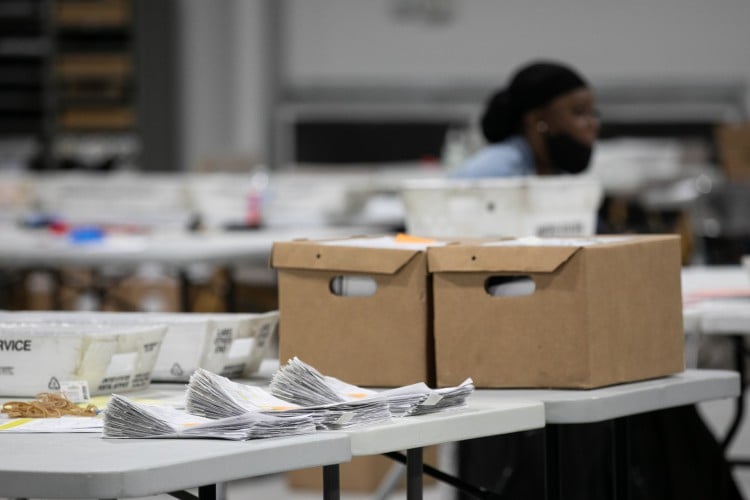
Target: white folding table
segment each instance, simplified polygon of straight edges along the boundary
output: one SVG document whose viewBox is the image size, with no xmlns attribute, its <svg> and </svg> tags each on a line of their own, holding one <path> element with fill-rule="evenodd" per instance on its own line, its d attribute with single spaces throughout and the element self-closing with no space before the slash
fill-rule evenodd
<svg viewBox="0 0 750 500">
<path fill-rule="evenodd" d="M 489 401 L 475 399 L 472 394 L 466 408 L 442 411 L 434 414 L 399 418 L 387 423 L 372 425 L 345 431 L 350 439 L 352 456 L 383 454 L 406 464 L 407 474 L 407 499 L 414 500 L 422 498 L 422 478 L 423 470 L 452 485 L 482 495 L 483 491 L 465 483 L 438 470 L 423 464 L 422 455 L 422 447 L 482 437 L 505 434 L 544 427 L 544 407 L 541 402 L 521 399 L 509 399 Z M 406 449 L 406 457 L 399 453 Z"/>
<path fill-rule="evenodd" d="M 712 400 L 737 397 L 740 392 L 740 378 L 736 372 L 721 370 L 687 370 L 681 373 L 661 378 L 588 390 L 517 389 L 501 390 L 478 390 L 473 396 L 476 403 L 492 403 L 510 398 L 542 401 L 545 408 L 545 419 L 547 495 L 549 499 L 558 499 L 560 492 L 559 451 L 558 434 L 560 425 L 610 421 L 614 424 L 613 469 L 613 487 L 612 498 L 627 498 L 629 488 L 622 470 L 627 467 L 627 421 L 624 417 Z"/>
<path fill-rule="evenodd" d="M 507 399 L 501 401 L 477 402 L 471 394 L 467 407 L 438 412 L 434 414 L 399 418 L 382 424 L 368 425 L 342 431 L 323 431 L 308 435 L 240 442 L 215 440 L 177 439 L 130 440 L 101 439 L 100 434 L 14 434 L 0 432 L 0 446 L 23 452 L 0 455 L 0 497 L 87 498 L 111 498 L 140 496 L 198 487 L 201 498 L 216 498 L 216 484 L 241 478 L 308 467 L 323 466 L 324 499 L 336 500 L 339 496 L 339 464 L 350 460 L 352 456 L 384 454 L 407 464 L 408 499 L 422 499 L 422 447 L 544 427 L 544 406 L 541 402 Z M 156 384 L 130 396 L 169 403 L 180 403 L 185 384 Z M 240 382 L 253 385 L 267 385 L 269 373 L 279 366 L 277 360 L 265 360 L 258 377 Z M 457 479 L 424 465 L 440 478 L 459 487 Z M 406 459 L 397 452 L 407 451 Z"/>
<path fill-rule="evenodd" d="M 210 439 L 103 439 L 100 434 L 0 434 L 0 445 L 5 452 L 0 454 L 0 497 L 19 498 L 115 498 L 138 497 L 164 493 L 178 494 L 181 490 L 198 487 L 200 500 L 216 498 L 216 484 L 228 481 L 308 467 L 323 466 L 325 479 L 324 499 L 339 499 L 338 464 L 351 460 L 349 437 L 342 433 L 322 432 L 313 434 L 241 442 Z"/>
<path fill-rule="evenodd" d="M 72 267 L 91 269 L 96 271 L 109 267 L 133 270 L 145 263 L 159 264 L 175 271 L 180 282 L 181 306 L 183 311 L 189 311 L 187 293 L 189 282 L 188 267 L 195 264 L 217 265 L 230 270 L 239 264 L 267 267 L 273 243 L 302 237 L 315 238 L 345 237 L 366 232 L 363 228 L 340 227 L 313 227 L 309 228 L 292 228 L 262 229 L 237 232 L 192 232 L 177 231 L 138 235 L 109 235 L 99 240 L 76 243 L 66 236 L 56 236 L 44 231 L 11 229 L 5 228 L 0 231 L 0 268 L 9 269 L 44 270 L 52 273 L 59 285 L 59 268 Z M 225 298 L 228 311 L 235 312 L 233 272 L 229 272 Z"/>
<path fill-rule="evenodd" d="M 718 335 L 728 337 L 733 344 L 734 368 L 740 373 L 741 390 L 736 400 L 733 418 L 722 442 L 724 450 L 728 450 L 740 427 L 744 418 L 745 392 L 747 388 L 745 362 L 747 351 L 745 337 L 750 335 L 750 275 L 740 266 L 697 266 L 682 269 L 682 288 L 684 299 L 683 314 L 686 336 L 686 342 L 689 367 L 697 364 L 698 342 L 702 336 Z M 750 458 L 731 458 L 730 462 L 735 465 L 750 466 Z"/>
</svg>

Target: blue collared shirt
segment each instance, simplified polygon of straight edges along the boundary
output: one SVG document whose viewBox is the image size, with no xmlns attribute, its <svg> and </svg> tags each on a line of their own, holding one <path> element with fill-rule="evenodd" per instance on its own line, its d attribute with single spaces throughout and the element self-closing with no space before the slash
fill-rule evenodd
<svg viewBox="0 0 750 500">
<path fill-rule="evenodd" d="M 497 177 L 529 176 L 536 173 L 532 150 L 526 139 L 519 135 L 515 135 L 502 142 L 488 145 L 483 148 L 456 169 L 449 173 L 450 178 L 474 178 Z"/>
</svg>

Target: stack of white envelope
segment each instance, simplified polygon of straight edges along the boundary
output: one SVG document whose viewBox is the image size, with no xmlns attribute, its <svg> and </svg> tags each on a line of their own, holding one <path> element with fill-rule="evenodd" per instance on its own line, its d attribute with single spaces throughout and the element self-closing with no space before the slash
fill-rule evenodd
<svg viewBox="0 0 750 500">
<path fill-rule="evenodd" d="M 193 415 L 172 407 L 138 403 L 120 395 L 113 395 L 106 409 L 104 419 L 104 436 L 112 438 L 217 438 L 233 440 L 245 440 L 284 436 L 316 432 L 316 427 L 310 415 L 296 415 L 283 418 L 260 412 L 245 412 L 235 416 L 216 419 Z"/>
<path fill-rule="evenodd" d="M 310 415 L 320 429 L 343 429 L 358 425 L 378 423 L 388 421 L 391 417 L 387 402 L 378 396 L 356 401 L 347 401 L 305 406 L 283 400 L 276 397 L 259 387 L 244 385 L 203 369 L 199 369 L 191 377 L 187 391 L 186 406 L 189 413 L 210 418 L 220 418 L 239 415 L 248 412 L 268 412 L 273 415 L 282 418 L 299 415 Z"/>
<path fill-rule="evenodd" d="M 467 398 L 474 390 L 473 380 L 467 379 L 459 386 L 440 389 L 430 389 L 425 383 L 418 383 L 383 391 L 376 391 L 352 385 L 330 376 L 325 376 L 313 367 L 294 357 L 273 375 L 270 385 L 271 393 L 284 401 L 302 405 L 319 405 L 350 401 L 365 401 L 371 398 L 384 398 L 387 402 L 392 416 L 396 417 L 425 414 L 452 408 L 465 407 Z"/>
<path fill-rule="evenodd" d="M 295 357 L 275 373 L 272 379 L 269 392 L 260 387 L 241 384 L 207 370 L 200 368 L 193 373 L 187 386 L 185 411 L 171 407 L 138 403 L 120 395 L 113 395 L 105 411 L 104 422 L 104 436 L 114 438 L 197 437 L 242 440 L 282 436 L 313 432 L 317 429 L 346 429 L 356 426 L 388 422 L 394 417 L 411 416 L 464 407 L 467 399 L 475 388 L 470 378 L 458 386 L 431 390 L 424 382 L 383 391 L 376 391 L 348 384 L 336 378 L 322 375 L 319 371 Z"/>
</svg>

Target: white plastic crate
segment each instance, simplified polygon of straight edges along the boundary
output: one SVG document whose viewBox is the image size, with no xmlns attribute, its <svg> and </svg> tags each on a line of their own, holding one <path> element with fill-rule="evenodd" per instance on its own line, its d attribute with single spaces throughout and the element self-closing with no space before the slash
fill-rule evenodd
<svg viewBox="0 0 750 500">
<path fill-rule="evenodd" d="M 164 325 L 166 330 L 158 357 L 153 366 L 151 379 L 158 381 L 187 381 L 192 373 L 199 367 L 230 377 L 245 377 L 257 372 L 277 331 L 279 314 L 277 310 L 264 313 L 157 313 L 103 312 L 29 312 L 9 312 L 0 314 L 0 320 L 12 321 L 62 322 L 87 326 L 96 325 L 128 325 L 136 327 L 146 327 L 152 325 Z"/>
<path fill-rule="evenodd" d="M 247 313 L 163 314 L 158 314 L 156 319 L 165 322 L 168 326 L 168 331 L 158 360 L 154 370 L 153 379 L 161 381 L 187 381 L 192 373 L 199 367 L 232 378 L 249 376 L 257 372 L 278 327 L 278 310 L 265 313 Z"/>
<path fill-rule="evenodd" d="M 41 209 L 74 225 L 90 224 L 95 225 L 132 225 L 158 229 L 184 230 L 193 216 L 188 207 L 183 175 L 118 173 L 107 174 L 67 173 L 65 174 L 47 174 L 36 178 L 36 201 Z"/>
<path fill-rule="evenodd" d="M 309 169 L 274 173 L 270 178 L 268 188 L 265 194 L 263 220 L 265 226 L 275 228 L 302 227 L 322 227 L 337 223 L 352 211 L 350 194 L 355 189 L 368 186 L 369 177 L 366 170 L 355 171 L 341 168 L 336 170 L 322 169 Z"/>
<path fill-rule="evenodd" d="M 147 388 L 151 380 L 151 376 L 166 330 L 165 325 L 144 325 L 126 326 L 58 323 L 50 322 L 4 322 L 0 323 L 0 396 L 32 397 L 41 392 L 56 392 L 67 382 L 86 381 L 91 395 L 118 393 Z"/>
<path fill-rule="evenodd" d="M 602 188 L 598 181 L 590 177 L 572 176 L 557 176 L 553 177 L 523 177 L 488 179 L 433 179 L 422 181 L 409 181 L 404 184 L 402 195 L 406 212 L 406 228 L 409 233 L 422 236 L 448 237 L 549 236 L 578 236 L 595 234 L 597 212 L 602 196 Z"/>
<path fill-rule="evenodd" d="M 32 182 L 30 177 L 22 174 L 10 173 L 4 173 L 0 171 L 0 225 L 5 226 L 11 226 L 15 227 L 21 219 L 31 211 L 32 193 Z"/>
<path fill-rule="evenodd" d="M 200 215 L 202 223 L 208 228 L 219 229 L 232 224 L 248 224 L 261 222 L 263 197 L 267 187 L 268 175 L 264 172 L 260 171 L 253 173 L 199 173 L 188 175 L 187 186 L 189 202 L 195 213 Z"/>
</svg>

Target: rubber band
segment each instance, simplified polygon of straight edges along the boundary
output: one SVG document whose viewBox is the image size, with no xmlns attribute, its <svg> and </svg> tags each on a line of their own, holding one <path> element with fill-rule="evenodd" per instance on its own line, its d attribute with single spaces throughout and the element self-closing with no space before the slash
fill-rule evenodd
<svg viewBox="0 0 750 500">
<path fill-rule="evenodd" d="M 68 415 L 73 416 L 96 416 L 99 412 L 98 408 L 94 405 L 90 404 L 83 408 L 68 400 L 65 396 L 55 393 L 41 393 L 36 395 L 36 400 L 28 402 L 16 401 L 5 402 L 0 413 L 5 413 L 11 418 L 57 418 Z"/>
</svg>

